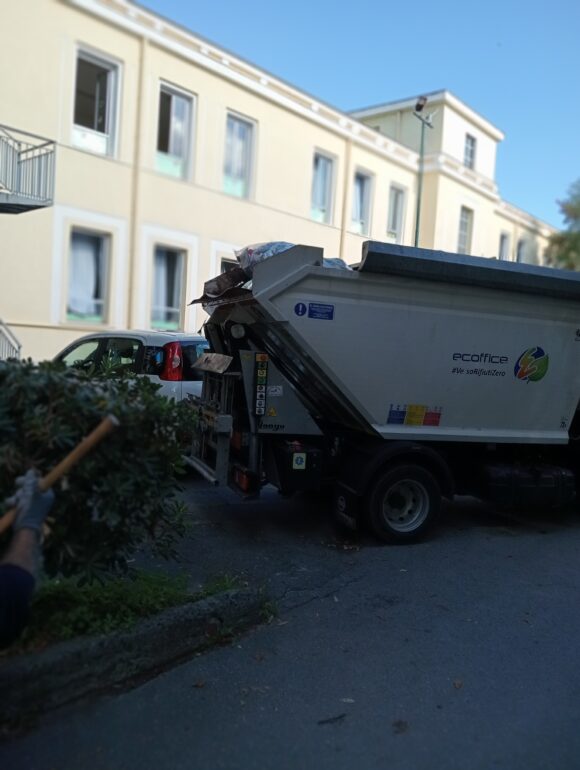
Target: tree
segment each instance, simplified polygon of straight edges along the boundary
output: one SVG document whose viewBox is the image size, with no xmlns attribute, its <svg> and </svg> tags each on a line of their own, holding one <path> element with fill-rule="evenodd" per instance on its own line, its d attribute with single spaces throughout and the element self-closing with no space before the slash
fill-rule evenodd
<svg viewBox="0 0 580 770">
<path fill-rule="evenodd" d="M 580 179 L 569 187 L 568 198 L 563 201 L 558 201 L 565 223 L 566 229 L 553 235 L 550 239 L 547 255 L 548 262 L 554 266 L 570 270 L 580 270 Z"/>
</svg>

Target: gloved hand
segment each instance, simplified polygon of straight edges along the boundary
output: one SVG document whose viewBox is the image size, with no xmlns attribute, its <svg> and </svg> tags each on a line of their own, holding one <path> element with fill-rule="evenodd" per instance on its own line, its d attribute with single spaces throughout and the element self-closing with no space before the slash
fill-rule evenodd
<svg viewBox="0 0 580 770">
<path fill-rule="evenodd" d="M 52 506 L 54 499 L 54 493 L 50 490 L 41 493 L 38 488 L 38 484 L 40 477 L 36 471 L 31 469 L 16 479 L 16 493 L 5 501 L 6 511 L 16 507 L 16 518 L 13 525 L 14 531 L 27 528 L 40 532 L 46 517 Z"/>
</svg>

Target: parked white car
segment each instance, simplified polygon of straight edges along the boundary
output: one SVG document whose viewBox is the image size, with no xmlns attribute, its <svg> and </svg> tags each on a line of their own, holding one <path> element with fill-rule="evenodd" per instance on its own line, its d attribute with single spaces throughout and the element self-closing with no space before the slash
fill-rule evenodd
<svg viewBox="0 0 580 770">
<path fill-rule="evenodd" d="M 145 376 L 162 386 L 158 393 L 180 401 L 190 395 L 201 396 L 202 373 L 192 367 L 198 357 L 209 347 L 204 337 L 184 332 L 156 331 L 128 331 L 100 332 L 84 336 L 69 345 L 54 358 L 55 361 L 83 369 L 94 367 L 97 372 L 102 365 L 116 367 Z"/>
</svg>

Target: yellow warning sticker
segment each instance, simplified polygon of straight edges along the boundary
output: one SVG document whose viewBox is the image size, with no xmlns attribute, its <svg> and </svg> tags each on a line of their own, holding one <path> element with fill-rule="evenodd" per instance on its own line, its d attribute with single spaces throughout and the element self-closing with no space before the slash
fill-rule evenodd
<svg viewBox="0 0 580 770">
<path fill-rule="evenodd" d="M 277 415 L 276 409 L 272 407 L 270 407 L 267 411 L 267 416 L 272 417 L 276 417 Z"/>
</svg>

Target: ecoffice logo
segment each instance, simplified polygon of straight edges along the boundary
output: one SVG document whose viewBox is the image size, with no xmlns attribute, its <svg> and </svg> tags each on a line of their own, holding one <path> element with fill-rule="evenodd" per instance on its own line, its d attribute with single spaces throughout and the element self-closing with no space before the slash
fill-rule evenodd
<svg viewBox="0 0 580 770">
<path fill-rule="evenodd" d="M 515 377 L 519 380 L 529 382 L 533 382 L 541 380 L 547 372 L 549 363 L 549 357 L 541 347 L 532 347 L 525 351 L 518 359 L 515 365 L 514 370 Z"/>
</svg>

